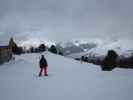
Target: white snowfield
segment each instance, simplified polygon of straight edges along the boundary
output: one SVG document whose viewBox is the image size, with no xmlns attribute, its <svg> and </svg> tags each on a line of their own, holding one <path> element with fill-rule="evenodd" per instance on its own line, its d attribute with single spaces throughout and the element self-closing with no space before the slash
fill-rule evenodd
<svg viewBox="0 0 133 100">
<path fill-rule="evenodd" d="M 48 69 L 49 75 L 48 77 L 42 76 L 44 77 L 38 77 L 39 68 L 38 63 L 39 58 L 40 54 L 27 54 L 19 56 L 16 57 L 15 61 L 10 62 L 0 66 L 0 100 L 133 100 L 133 70 L 129 69 L 115 69 L 111 72 L 105 72 L 101 71 L 99 66 L 97 66 L 90 64 L 85 63 L 81 64 L 81 63 L 72 59 L 70 59 L 49 53 L 48 54 L 47 52 L 46 57 L 48 61 Z"/>
</svg>

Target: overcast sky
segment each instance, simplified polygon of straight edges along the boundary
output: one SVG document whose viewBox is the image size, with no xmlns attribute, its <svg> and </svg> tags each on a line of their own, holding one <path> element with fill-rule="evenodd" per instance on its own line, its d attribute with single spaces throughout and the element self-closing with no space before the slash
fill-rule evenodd
<svg viewBox="0 0 133 100">
<path fill-rule="evenodd" d="M 68 40 L 74 38 L 82 38 L 103 37 L 110 38 L 114 37 L 118 38 L 122 37 L 123 38 L 129 37 L 132 38 L 133 36 L 133 0 L 0 0 L 0 34 L 11 34 L 20 39 L 33 38 L 33 37 L 40 38 L 44 38 L 54 40 Z"/>
</svg>

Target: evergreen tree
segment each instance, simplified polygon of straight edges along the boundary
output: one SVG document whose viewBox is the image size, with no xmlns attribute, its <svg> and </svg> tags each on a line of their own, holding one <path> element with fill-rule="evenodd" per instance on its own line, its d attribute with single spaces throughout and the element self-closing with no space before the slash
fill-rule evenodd
<svg viewBox="0 0 133 100">
<path fill-rule="evenodd" d="M 117 63 L 117 59 L 118 55 L 114 50 L 109 50 L 107 54 L 107 55 L 103 61 L 102 68 L 104 70 L 111 70 L 116 67 Z"/>
<path fill-rule="evenodd" d="M 63 53 L 59 51 L 59 53 L 58 54 L 62 56 L 63 56 Z"/>
<path fill-rule="evenodd" d="M 30 52 L 33 53 L 35 51 L 33 46 L 30 47 Z"/>
<path fill-rule="evenodd" d="M 52 45 L 49 50 L 51 52 L 57 54 L 57 50 L 55 46 L 53 45 Z"/>
<path fill-rule="evenodd" d="M 18 51 L 15 53 L 19 55 L 23 53 L 23 48 L 22 47 L 18 47 L 17 50 Z"/>
<path fill-rule="evenodd" d="M 43 44 L 41 44 L 38 49 L 39 49 L 40 52 L 42 52 L 46 51 L 46 46 Z"/>
</svg>

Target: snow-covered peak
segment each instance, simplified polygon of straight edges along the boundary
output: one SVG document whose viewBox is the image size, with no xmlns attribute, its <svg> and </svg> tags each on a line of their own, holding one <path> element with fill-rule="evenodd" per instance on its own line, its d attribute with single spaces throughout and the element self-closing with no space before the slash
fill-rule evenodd
<svg viewBox="0 0 133 100">
<path fill-rule="evenodd" d="M 93 39 L 89 39 L 81 38 L 83 39 L 79 38 L 81 39 L 74 39 L 66 41 L 63 41 L 57 44 L 61 45 L 60 46 L 64 48 L 73 46 L 76 45 L 74 46 L 79 46 L 85 44 L 96 44 L 97 46 L 101 46 L 104 42 L 104 41 L 100 39 L 95 39 L 97 38 Z"/>
<path fill-rule="evenodd" d="M 67 56 L 69 57 L 76 58 L 80 58 L 82 56 L 95 57 L 93 56 L 98 57 L 102 57 L 106 55 L 109 49 L 110 50 L 115 50 L 119 56 L 124 57 L 129 57 L 133 55 L 133 44 L 132 46 L 133 40 L 129 39 L 122 39 L 120 40 L 114 40 L 116 41 L 112 40 L 106 40 L 106 42 L 102 42 L 102 44 L 97 46 L 94 48 L 90 49 L 87 51 L 86 51 L 79 53 L 74 53 Z"/>
<path fill-rule="evenodd" d="M 83 38 L 79 39 L 75 39 L 71 40 L 73 41 L 73 43 L 77 44 L 75 43 L 82 44 L 94 44 L 101 45 L 105 42 L 103 40 L 96 38 L 91 38 L 89 39 L 85 38 L 81 39 Z"/>
</svg>

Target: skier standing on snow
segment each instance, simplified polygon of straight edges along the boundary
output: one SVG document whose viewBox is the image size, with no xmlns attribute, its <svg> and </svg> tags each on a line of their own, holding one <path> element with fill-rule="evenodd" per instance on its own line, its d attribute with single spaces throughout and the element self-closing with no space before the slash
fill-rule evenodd
<svg viewBox="0 0 133 100">
<path fill-rule="evenodd" d="M 40 69 L 39 76 L 42 76 L 43 69 L 44 71 L 44 75 L 47 76 L 48 76 L 47 72 L 47 68 L 48 66 L 46 58 L 45 59 L 44 55 L 42 55 L 40 61 Z"/>
</svg>

